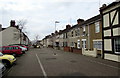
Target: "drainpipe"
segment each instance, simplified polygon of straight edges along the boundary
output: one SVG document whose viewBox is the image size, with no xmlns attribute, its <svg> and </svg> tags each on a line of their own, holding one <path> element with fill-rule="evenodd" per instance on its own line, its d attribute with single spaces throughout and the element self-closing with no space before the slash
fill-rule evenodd
<svg viewBox="0 0 120 78">
<path fill-rule="evenodd" d="M 90 35 L 89 24 L 88 25 L 88 51 L 90 48 Z"/>
</svg>

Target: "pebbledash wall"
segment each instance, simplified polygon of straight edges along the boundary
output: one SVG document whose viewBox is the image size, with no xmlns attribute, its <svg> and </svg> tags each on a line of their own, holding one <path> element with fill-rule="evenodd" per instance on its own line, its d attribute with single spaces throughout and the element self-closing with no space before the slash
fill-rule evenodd
<svg viewBox="0 0 120 78">
<path fill-rule="evenodd" d="M 102 17 L 102 26 L 103 32 L 102 30 L 103 36 L 102 34 L 103 46 L 103 58 L 106 59 L 115 61 L 120 62 L 120 1 L 116 2 L 114 2 L 107 6 L 105 4 L 100 10 Z"/>
</svg>

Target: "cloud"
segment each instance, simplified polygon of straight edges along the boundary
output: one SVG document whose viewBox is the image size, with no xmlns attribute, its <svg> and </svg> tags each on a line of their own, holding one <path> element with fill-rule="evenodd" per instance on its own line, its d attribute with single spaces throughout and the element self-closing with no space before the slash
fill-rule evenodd
<svg viewBox="0 0 120 78">
<path fill-rule="evenodd" d="M 74 25 L 76 24 L 76 20 L 79 18 L 85 19 L 85 20 L 97 15 L 98 13 L 99 15 L 99 7 L 102 6 L 103 3 L 110 3 L 115 0 L 0 0 L 0 15 L 2 18 L 0 19 L 0 23 L 2 23 L 3 27 L 8 27 L 9 25 L 10 20 L 14 20 L 15 19 L 17 21 L 21 19 L 27 19 L 28 22 L 26 26 L 27 29 L 25 30 L 28 31 L 30 33 L 29 36 L 32 41 L 34 39 L 34 34 L 40 34 L 41 38 L 41 39 L 45 37 L 44 36 L 48 35 L 55 31 L 55 21 L 59 21 L 61 22 L 57 24 L 57 29 L 60 30 L 64 29 L 66 25 L 70 23 Z"/>
</svg>

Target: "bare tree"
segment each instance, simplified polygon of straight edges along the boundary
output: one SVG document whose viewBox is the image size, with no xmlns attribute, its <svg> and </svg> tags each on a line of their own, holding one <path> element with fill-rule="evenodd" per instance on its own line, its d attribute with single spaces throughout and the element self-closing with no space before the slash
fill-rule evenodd
<svg viewBox="0 0 120 78">
<path fill-rule="evenodd" d="M 34 38 L 35 41 L 39 40 L 40 36 L 37 34 L 36 36 L 35 34 L 35 40 Z"/>
<path fill-rule="evenodd" d="M 22 31 L 23 32 L 27 34 L 26 29 L 27 20 L 25 19 L 21 19 L 17 22 L 19 27 Z"/>
</svg>

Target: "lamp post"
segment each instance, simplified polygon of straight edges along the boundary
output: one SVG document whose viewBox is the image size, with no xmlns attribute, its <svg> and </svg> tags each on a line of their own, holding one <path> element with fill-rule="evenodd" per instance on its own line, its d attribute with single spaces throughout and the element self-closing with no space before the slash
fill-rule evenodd
<svg viewBox="0 0 120 78">
<path fill-rule="evenodd" d="M 56 25 L 57 23 L 61 23 L 59 21 L 55 21 L 55 39 L 56 39 Z M 57 45 L 54 43 L 54 45 Z M 55 42 L 56 42 L 56 41 Z"/>
<path fill-rule="evenodd" d="M 55 36 L 54 40 L 55 38 L 54 42 L 54 46 L 56 46 L 56 24 L 60 22 L 59 21 L 55 21 L 55 35 L 53 36 Z M 56 53 L 52 53 L 55 55 L 56 55 Z"/>
</svg>

